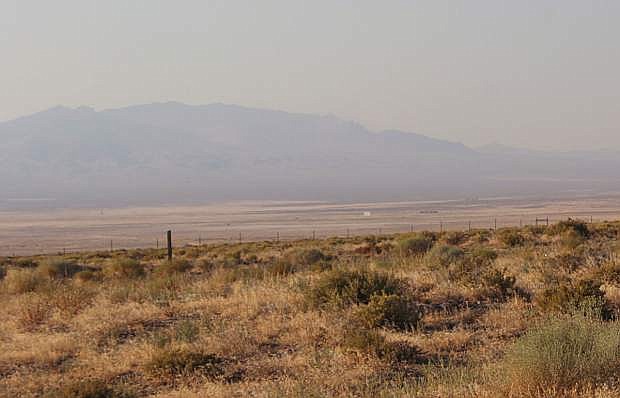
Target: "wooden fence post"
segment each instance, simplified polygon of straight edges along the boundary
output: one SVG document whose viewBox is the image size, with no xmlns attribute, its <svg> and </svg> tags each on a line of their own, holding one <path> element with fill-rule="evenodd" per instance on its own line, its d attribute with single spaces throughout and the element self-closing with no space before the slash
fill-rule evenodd
<svg viewBox="0 0 620 398">
<path fill-rule="evenodd" d="M 168 261 L 171 261 L 172 259 L 172 232 L 173 231 L 169 230 L 167 232 L 167 253 Z"/>
</svg>

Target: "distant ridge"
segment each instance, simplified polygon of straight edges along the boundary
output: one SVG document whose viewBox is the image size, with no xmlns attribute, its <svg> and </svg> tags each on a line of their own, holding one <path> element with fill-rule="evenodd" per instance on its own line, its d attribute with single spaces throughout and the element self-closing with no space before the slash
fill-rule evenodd
<svg viewBox="0 0 620 398">
<path fill-rule="evenodd" d="M 461 144 L 395 130 L 372 132 L 360 124 L 335 117 L 257 109 L 225 104 L 188 105 L 177 102 L 165 102 L 98 111 L 88 107 L 70 108 L 60 106 L 0 124 L 0 183 L 4 188 L 0 199 L 54 197 L 62 204 L 126 204 L 251 199 L 291 199 L 348 201 L 435 198 L 521 193 L 553 194 L 563 190 L 617 190 L 620 186 L 616 172 L 620 165 L 620 156 L 615 152 L 554 153 L 517 150 L 497 145 L 474 149 Z"/>
</svg>

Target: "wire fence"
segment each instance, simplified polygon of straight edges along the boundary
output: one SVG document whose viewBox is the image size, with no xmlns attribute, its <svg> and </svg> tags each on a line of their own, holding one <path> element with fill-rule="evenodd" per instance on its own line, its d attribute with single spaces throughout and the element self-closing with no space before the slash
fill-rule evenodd
<svg viewBox="0 0 620 398">
<path fill-rule="evenodd" d="M 549 225 L 563 220 L 572 219 L 591 223 L 604 220 L 590 216 L 543 216 L 522 218 L 514 215 L 503 217 L 495 217 L 488 219 L 468 219 L 464 217 L 452 220 L 439 219 L 416 222 L 398 222 L 384 223 L 379 220 L 362 224 L 341 224 L 333 225 L 318 222 L 313 228 L 303 228 L 294 225 L 263 227 L 258 228 L 252 225 L 242 225 L 219 230 L 199 229 L 185 230 L 180 227 L 173 230 L 174 247 L 211 245 L 215 244 L 269 241 L 280 242 L 333 238 L 350 238 L 362 236 L 390 235 L 423 231 L 442 232 L 480 230 L 491 230 L 532 225 Z M 166 248 L 166 228 L 161 230 L 161 234 L 142 233 L 136 236 L 124 236 L 120 234 L 105 236 L 86 236 L 63 240 L 63 236 L 56 236 L 52 239 L 29 238 L 21 239 L 17 244 L 0 245 L 0 256 L 41 255 L 52 255 L 91 251 L 115 251 L 120 250 Z"/>
</svg>

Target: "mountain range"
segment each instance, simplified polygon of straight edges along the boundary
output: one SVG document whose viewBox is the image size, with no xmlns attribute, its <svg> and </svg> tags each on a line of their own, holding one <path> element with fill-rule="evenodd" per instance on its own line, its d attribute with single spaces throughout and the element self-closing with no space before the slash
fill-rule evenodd
<svg viewBox="0 0 620 398">
<path fill-rule="evenodd" d="M 0 203 L 52 199 L 56 205 L 106 205 L 181 203 L 234 200 L 326 200 L 331 201 L 404 200 L 512 195 L 557 195 L 569 192 L 601 192 L 620 189 L 620 153 L 616 151 L 552 152 L 533 151 L 494 145 L 476 148 L 413 133 L 393 130 L 374 132 L 357 123 L 330 116 L 291 113 L 221 104 L 196 106 L 169 102 L 98 111 L 85 107 L 74 108 L 58 107 L 0 124 Z"/>
</svg>

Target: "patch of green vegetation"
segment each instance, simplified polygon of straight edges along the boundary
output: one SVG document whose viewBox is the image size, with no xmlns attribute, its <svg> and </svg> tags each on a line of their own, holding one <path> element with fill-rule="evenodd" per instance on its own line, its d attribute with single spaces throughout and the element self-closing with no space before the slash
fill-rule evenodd
<svg viewBox="0 0 620 398">
<path fill-rule="evenodd" d="M 210 379 L 215 380 L 224 374 L 224 360 L 212 354 L 207 354 L 199 351 L 195 351 L 185 348 L 160 348 L 155 351 L 145 366 L 145 369 L 152 374 L 162 376 L 187 376 L 193 374 L 199 374 Z"/>
<path fill-rule="evenodd" d="M 518 387 L 524 396 L 541 396 L 546 392 L 554 391 L 559 396 L 566 392 L 587 388 L 594 384 L 611 382 L 620 370 L 620 326 L 616 323 L 604 323 L 580 317 L 567 319 L 555 319 L 531 330 L 516 342 L 506 355 L 503 366 L 509 383 L 513 383 L 512 388 Z"/>
<path fill-rule="evenodd" d="M 103 273 L 105 277 L 116 279 L 135 279 L 139 278 L 144 277 L 146 273 L 144 267 L 137 260 L 129 258 L 121 258 L 115 260 L 108 264 L 103 268 Z"/>
<path fill-rule="evenodd" d="M 310 289 L 306 292 L 306 301 L 313 307 L 323 307 L 327 305 L 336 305 L 343 306 L 355 304 L 368 304 L 374 295 L 402 295 L 405 290 L 405 284 L 402 280 L 385 273 L 381 273 L 373 271 L 359 270 L 346 270 L 336 269 L 323 274 Z"/>
<path fill-rule="evenodd" d="M 363 305 L 358 308 L 354 315 L 355 322 L 367 328 L 386 327 L 405 331 L 415 329 L 418 325 L 422 317 L 422 313 L 418 305 L 411 299 L 396 295 L 375 294 L 370 299 L 367 305 Z"/>
</svg>

